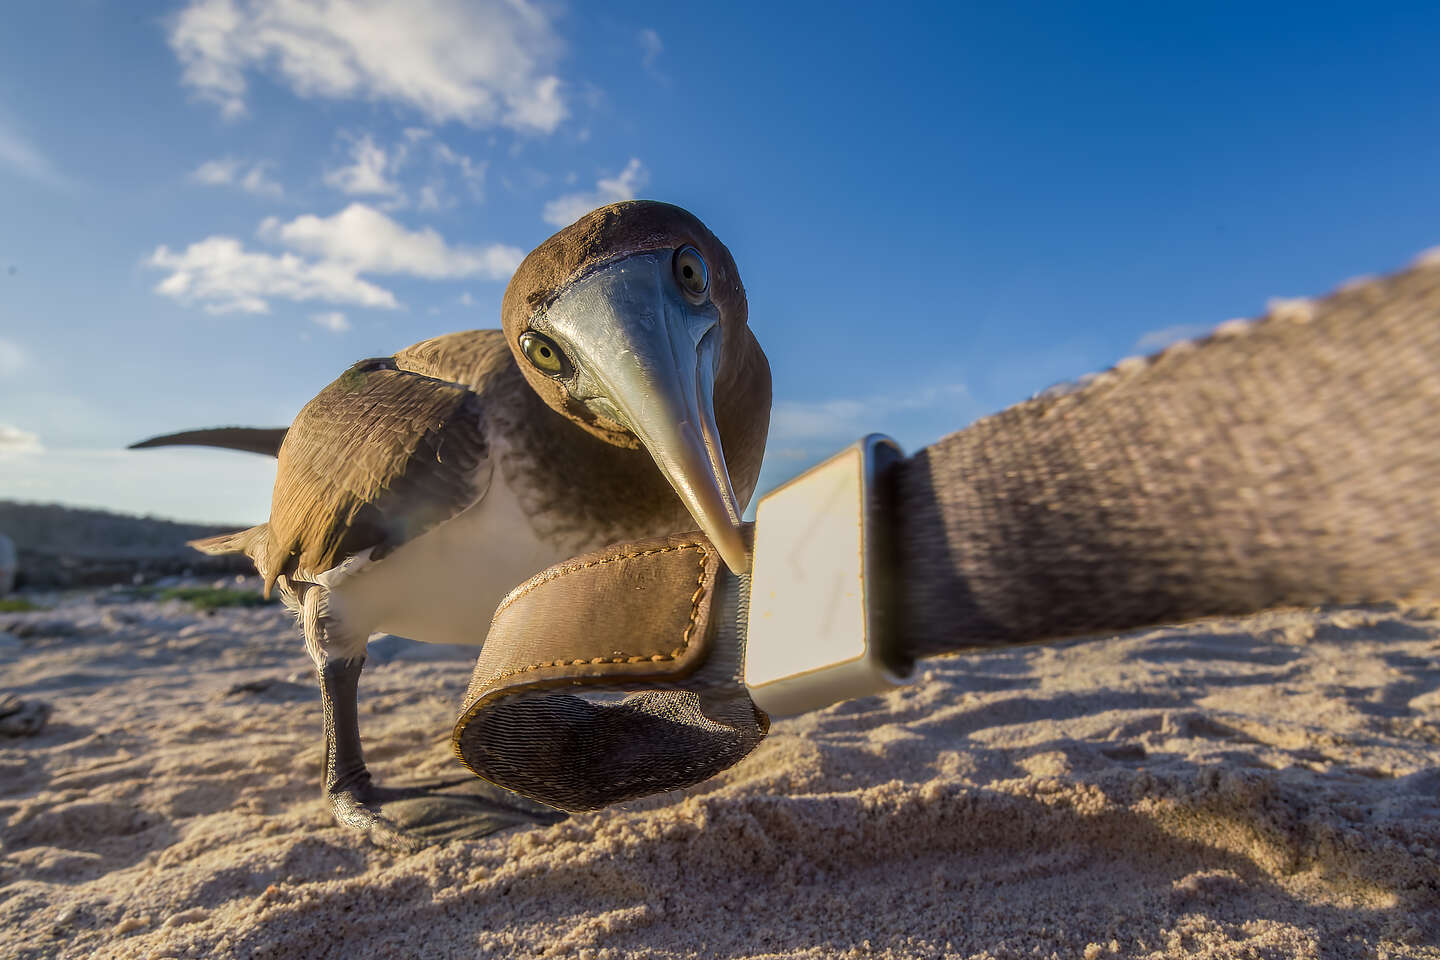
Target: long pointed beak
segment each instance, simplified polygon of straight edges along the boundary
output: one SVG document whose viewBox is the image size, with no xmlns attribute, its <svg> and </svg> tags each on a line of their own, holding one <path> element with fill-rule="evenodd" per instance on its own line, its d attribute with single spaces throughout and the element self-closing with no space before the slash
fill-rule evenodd
<svg viewBox="0 0 1440 960">
<path fill-rule="evenodd" d="M 713 388 L 720 344 L 719 318 L 713 306 L 694 307 L 666 283 L 670 266 L 656 257 L 641 254 L 609 266 L 579 282 L 548 311 L 554 330 L 576 347 L 576 365 L 584 402 L 620 421 L 637 435 L 695 520 L 732 570 L 741 575 L 750 567 L 749 553 L 740 531 L 741 513 L 728 473 L 714 412 Z M 583 336 L 576 321 L 585 317 Z"/>
<path fill-rule="evenodd" d="M 728 566 L 739 575 L 749 571 L 750 555 L 740 532 L 740 511 L 729 477 L 713 409 L 713 366 L 694 350 L 686 357 L 683 349 L 675 349 L 675 363 L 663 371 L 654 369 L 658 364 L 647 364 L 647 373 L 659 375 L 639 389 L 626 389 L 630 384 L 616 385 L 616 405 L 630 428 L 640 438 L 697 523 L 715 546 Z M 707 347 L 719 335 L 716 330 L 707 337 Z"/>
</svg>

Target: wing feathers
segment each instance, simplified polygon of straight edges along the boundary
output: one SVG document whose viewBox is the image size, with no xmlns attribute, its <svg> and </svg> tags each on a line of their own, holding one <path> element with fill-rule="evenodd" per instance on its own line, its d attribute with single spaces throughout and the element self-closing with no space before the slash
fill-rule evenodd
<svg viewBox="0 0 1440 960">
<path fill-rule="evenodd" d="M 237 553 L 245 553 L 253 556 L 252 550 L 256 544 L 264 540 L 268 532 L 268 524 L 262 524 L 242 531 L 189 541 L 186 544 L 203 553 L 211 555 L 219 555 Z"/>
<path fill-rule="evenodd" d="M 492 468 L 481 399 L 466 387 L 399 369 L 392 358 L 359 362 L 314 398 L 298 415 L 280 452 L 264 564 L 267 583 L 283 573 L 318 574 L 361 550 L 373 548 L 372 558 L 379 557 L 475 504 L 487 491 Z"/>
</svg>

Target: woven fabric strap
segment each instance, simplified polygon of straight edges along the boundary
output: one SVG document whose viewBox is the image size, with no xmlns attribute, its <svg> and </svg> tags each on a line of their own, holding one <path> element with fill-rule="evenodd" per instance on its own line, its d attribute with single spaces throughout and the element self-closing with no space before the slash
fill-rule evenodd
<svg viewBox="0 0 1440 960">
<path fill-rule="evenodd" d="M 1245 614 L 1269 607 L 1393 599 L 1416 593 L 1440 594 L 1440 268 L 1440 263 L 1339 292 L 1320 302 L 1289 303 L 1256 322 L 1227 325 L 1208 338 L 1123 364 L 1066 394 L 1024 402 L 918 452 L 898 470 L 896 499 L 905 643 L 916 656 L 1127 629 L 1206 616 Z"/>
<path fill-rule="evenodd" d="M 1343 290 L 1322 301 L 1285 304 L 1257 322 L 1228 324 L 1214 334 L 1037 397 L 951 435 L 893 467 L 889 485 L 899 575 L 893 580 L 901 646 L 914 657 L 1112 632 L 1212 615 L 1240 615 L 1272 607 L 1440 596 L 1440 262 Z M 453 741 L 459 756 L 481 776 L 566 809 L 584 809 L 693 783 L 744 757 L 766 730 L 738 679 L 745 638 L 737 625 L 746 587 L 716 562 L 703 568 L 673 541 L 704 551 L 704 538 L 695 535 L 616 547 L 551 569 L 521 588 L 522 602 L 500 607 Z M 521 671 L 543 637 L 545 676 Z M 683 634 L 685 656 L 636 665 L 631 656 L 670 655 Z M 575 696 L 584 691 L 633 691 L 624 700 Z"/>
</svg>

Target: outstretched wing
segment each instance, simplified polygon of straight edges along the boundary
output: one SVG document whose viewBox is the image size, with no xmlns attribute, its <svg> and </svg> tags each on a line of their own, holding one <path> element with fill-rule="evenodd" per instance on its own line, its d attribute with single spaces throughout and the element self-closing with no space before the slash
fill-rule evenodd
<svg viewBox="0 0 1440 960">
<path fill-rule="evenodd" d="M 229 426 L 225 427 L 203 428 L 156 436 L 131 444 L 127 449 L 143 449 L 168 446 L 190 445 L 216 447 L 273 456 L 277 456 L 287 433 L 286 427 L 266 428 Z"/>
<path fill-rule="evenodd" d="M 510 370 L 514 363 L 501 330 L 470 330 L 440 336 L 413 345 L 397 353 L 394 359 L 399 369 L 465 386 L 478 392 Z M 217 447 L 277 457 L 289 428 L 225 426 L 187 430 L 151 437 L 129 445 L 127 449 L 144 449 L 183 445 Z"/>
<path fill-rule="evenodd" d="M 329 569 L 354 553 L 373 548 L 373 560 L 472 506 L 487 493 L 492 469 L 481 399 L 467 387 L 400 369 L 392 357 L 358 362 L 305 406 L 292 424 L 281 448 L 264 555 L 255 559 L 269 587 L 281 573 L 309 577 Z"/>
</svg>

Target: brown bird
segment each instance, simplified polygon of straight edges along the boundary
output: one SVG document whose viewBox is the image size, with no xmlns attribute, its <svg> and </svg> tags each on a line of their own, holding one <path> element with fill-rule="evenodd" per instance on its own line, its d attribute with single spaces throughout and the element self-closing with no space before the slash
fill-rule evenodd
<svg viewBox="0 0 1440 960">
<path fill-rule="evenodd" d="M 153 438 L 136 446 L 197 443 L 279 454 L 270 520 L 254 528 L 194 543 L 207 553 L 245 552 L 297 616 L 320 680 L 326 734 L 325 794 L 338 820 L 384 845 L 412 847 L 438 839 L 481 835 L 518 822 L 555 820 L 564 815 L 477 779 L 394 789 L 373 784 L 361 751 L 355 700 L 368 637 L 383 632 L 431 642 L 481 644 L 498 601 L 513 587 L 552 563 L 607 543 L 670 533 L 698 523 L 737 572 L 748 564 L 739 515 L 756 484 L 768 426 L 771 390 L 768 362 L 747 324 L 746 296 L 731 253 L 696 217 L 672 205 L 637 200 L 600 208 L 543 242 L 519 266 L 503 297 L 502 328 L 444 335 L 351 367 L 303 408 L 289 429 L 226 428 Z"/>
</svg>

